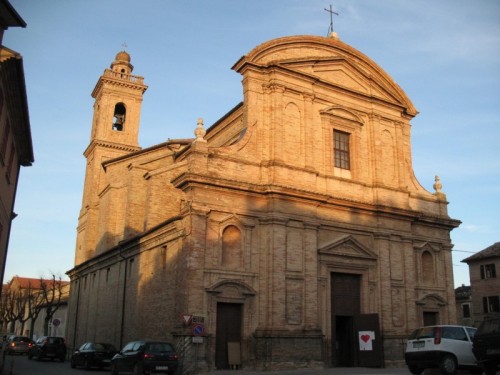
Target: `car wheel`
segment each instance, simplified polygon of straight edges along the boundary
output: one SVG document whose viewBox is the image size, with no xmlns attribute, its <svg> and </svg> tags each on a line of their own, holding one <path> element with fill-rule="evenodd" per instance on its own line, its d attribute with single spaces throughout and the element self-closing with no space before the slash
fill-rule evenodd
<svg viewBox="0 0 500 375">
<path fill-rule="evenodd" d="M 133 374 L 136 375 L 141 375 L 143 374 L 143 370 L 141 364 L 137 363 L 136 363 L 134 367 Z"/>
<path fill-rule="evenodd" d="M 117 369 L 116 370 L 116 365 L 112 363 L 110 367 L 111 373 L 111 375 L 118 375 L 119 373 Z"/>
<path fill-rule="evenodd" d="M 450 355 L 445 355 L 441 360 L 440 367 L 441 373 L 444 375 L 452 375 L 456 373 L 457 369 L 457 362 L 454 356 Z"/>
<path fill-rule="evenodd" d="M 425 369 L 421 368 L 417 366 L 408 366 L 409 371 L 413 374 L 418 375 L 422 374 L 423 373 Z"/>
<path fill-rule="evenodd" d="M 483 368 L 485 375 L 495 375 L 497 371 L 497 367 L 495 362 L 486 362 L 483 364 Z"/>
</svg>

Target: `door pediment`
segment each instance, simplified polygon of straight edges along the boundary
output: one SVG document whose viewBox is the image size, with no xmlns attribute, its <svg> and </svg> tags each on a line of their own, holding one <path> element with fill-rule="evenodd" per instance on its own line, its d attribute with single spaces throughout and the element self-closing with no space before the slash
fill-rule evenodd
<svg viewBox="0 0 500 375">
<path fill-rule="evenodd" d="M 347 236 L 343 238 L 332 242 L 325 245 L 318 249 L 319 255 L 335 256 L 344 257 L 360 258 L 362 259 L 377 260 L 377 255 L 351 236 Z"/>
</svg>

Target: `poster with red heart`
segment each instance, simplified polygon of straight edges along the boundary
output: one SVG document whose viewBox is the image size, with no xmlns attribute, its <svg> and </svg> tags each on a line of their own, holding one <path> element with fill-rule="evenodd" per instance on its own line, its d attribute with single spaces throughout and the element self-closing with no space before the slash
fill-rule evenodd
<svg viewBox="0 0 500 375">
<path fill-rule="evenodd" d="M 373 349 L 373 341 L 375 338 L 375 332 L 373 331 L 359 331 L 358 333 L 359 341 L 359 345 L 360 351 L 372 351 Z"/>
</svg>

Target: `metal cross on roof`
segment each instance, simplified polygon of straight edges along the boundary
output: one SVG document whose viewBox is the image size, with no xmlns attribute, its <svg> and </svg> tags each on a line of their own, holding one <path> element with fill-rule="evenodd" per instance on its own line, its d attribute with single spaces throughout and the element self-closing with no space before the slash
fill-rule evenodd
<svg viewBox="0 0 500 375">
<path fill-rule="evenodd" d="M 330 13 L 330 25 L 328 31 L 327 36 L 334 31 L 333 28 L 333 14 L 337 15 L 338 17 L 339 13 L 332 10 L 332 5 L 329 6 L 330 9 L 324 8 L 324 10 Z"/>
</svg>

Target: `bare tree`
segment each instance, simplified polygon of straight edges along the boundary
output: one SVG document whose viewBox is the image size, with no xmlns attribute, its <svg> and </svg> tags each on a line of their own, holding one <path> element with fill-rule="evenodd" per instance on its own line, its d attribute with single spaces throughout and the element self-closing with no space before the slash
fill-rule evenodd
<svg viewBox="0 0 500 375">
<path fill-rule="evenodd" d="M 34 326 L 37 319 L 45 304 L 44 294 L 37 289 L 31 295 L 28 302 L 28 311 L 30 322 L 30 338 L 33 339 L 34 330 Z M 43 284 L 42 279 L 40 281 L 41 286 Z"/>
<path fill-rule="evenodd" d="M 2 318 L 4 319 L 5 331 L 14 331 L 15 322 L 17 317 L 15 312 L 16 302 L 16 298 L 15 293 L 9 289 L 2 292 Z"/>
<path fill-rule="evenodd" d="M 44 306 L 46 314 L 44 320 L 44 335 L 48 335 L 49 325 L 54 315 L 61 305 L 61 301 L 63 293 L 63 288 L 64 284 L 62 281 L 60 275 L 57 279 L 53 273 L 52 276 L 52 280 L 47 280 L 41 279 L 40 292 L 42 294 L 44 302 Z"/>
</svg>

